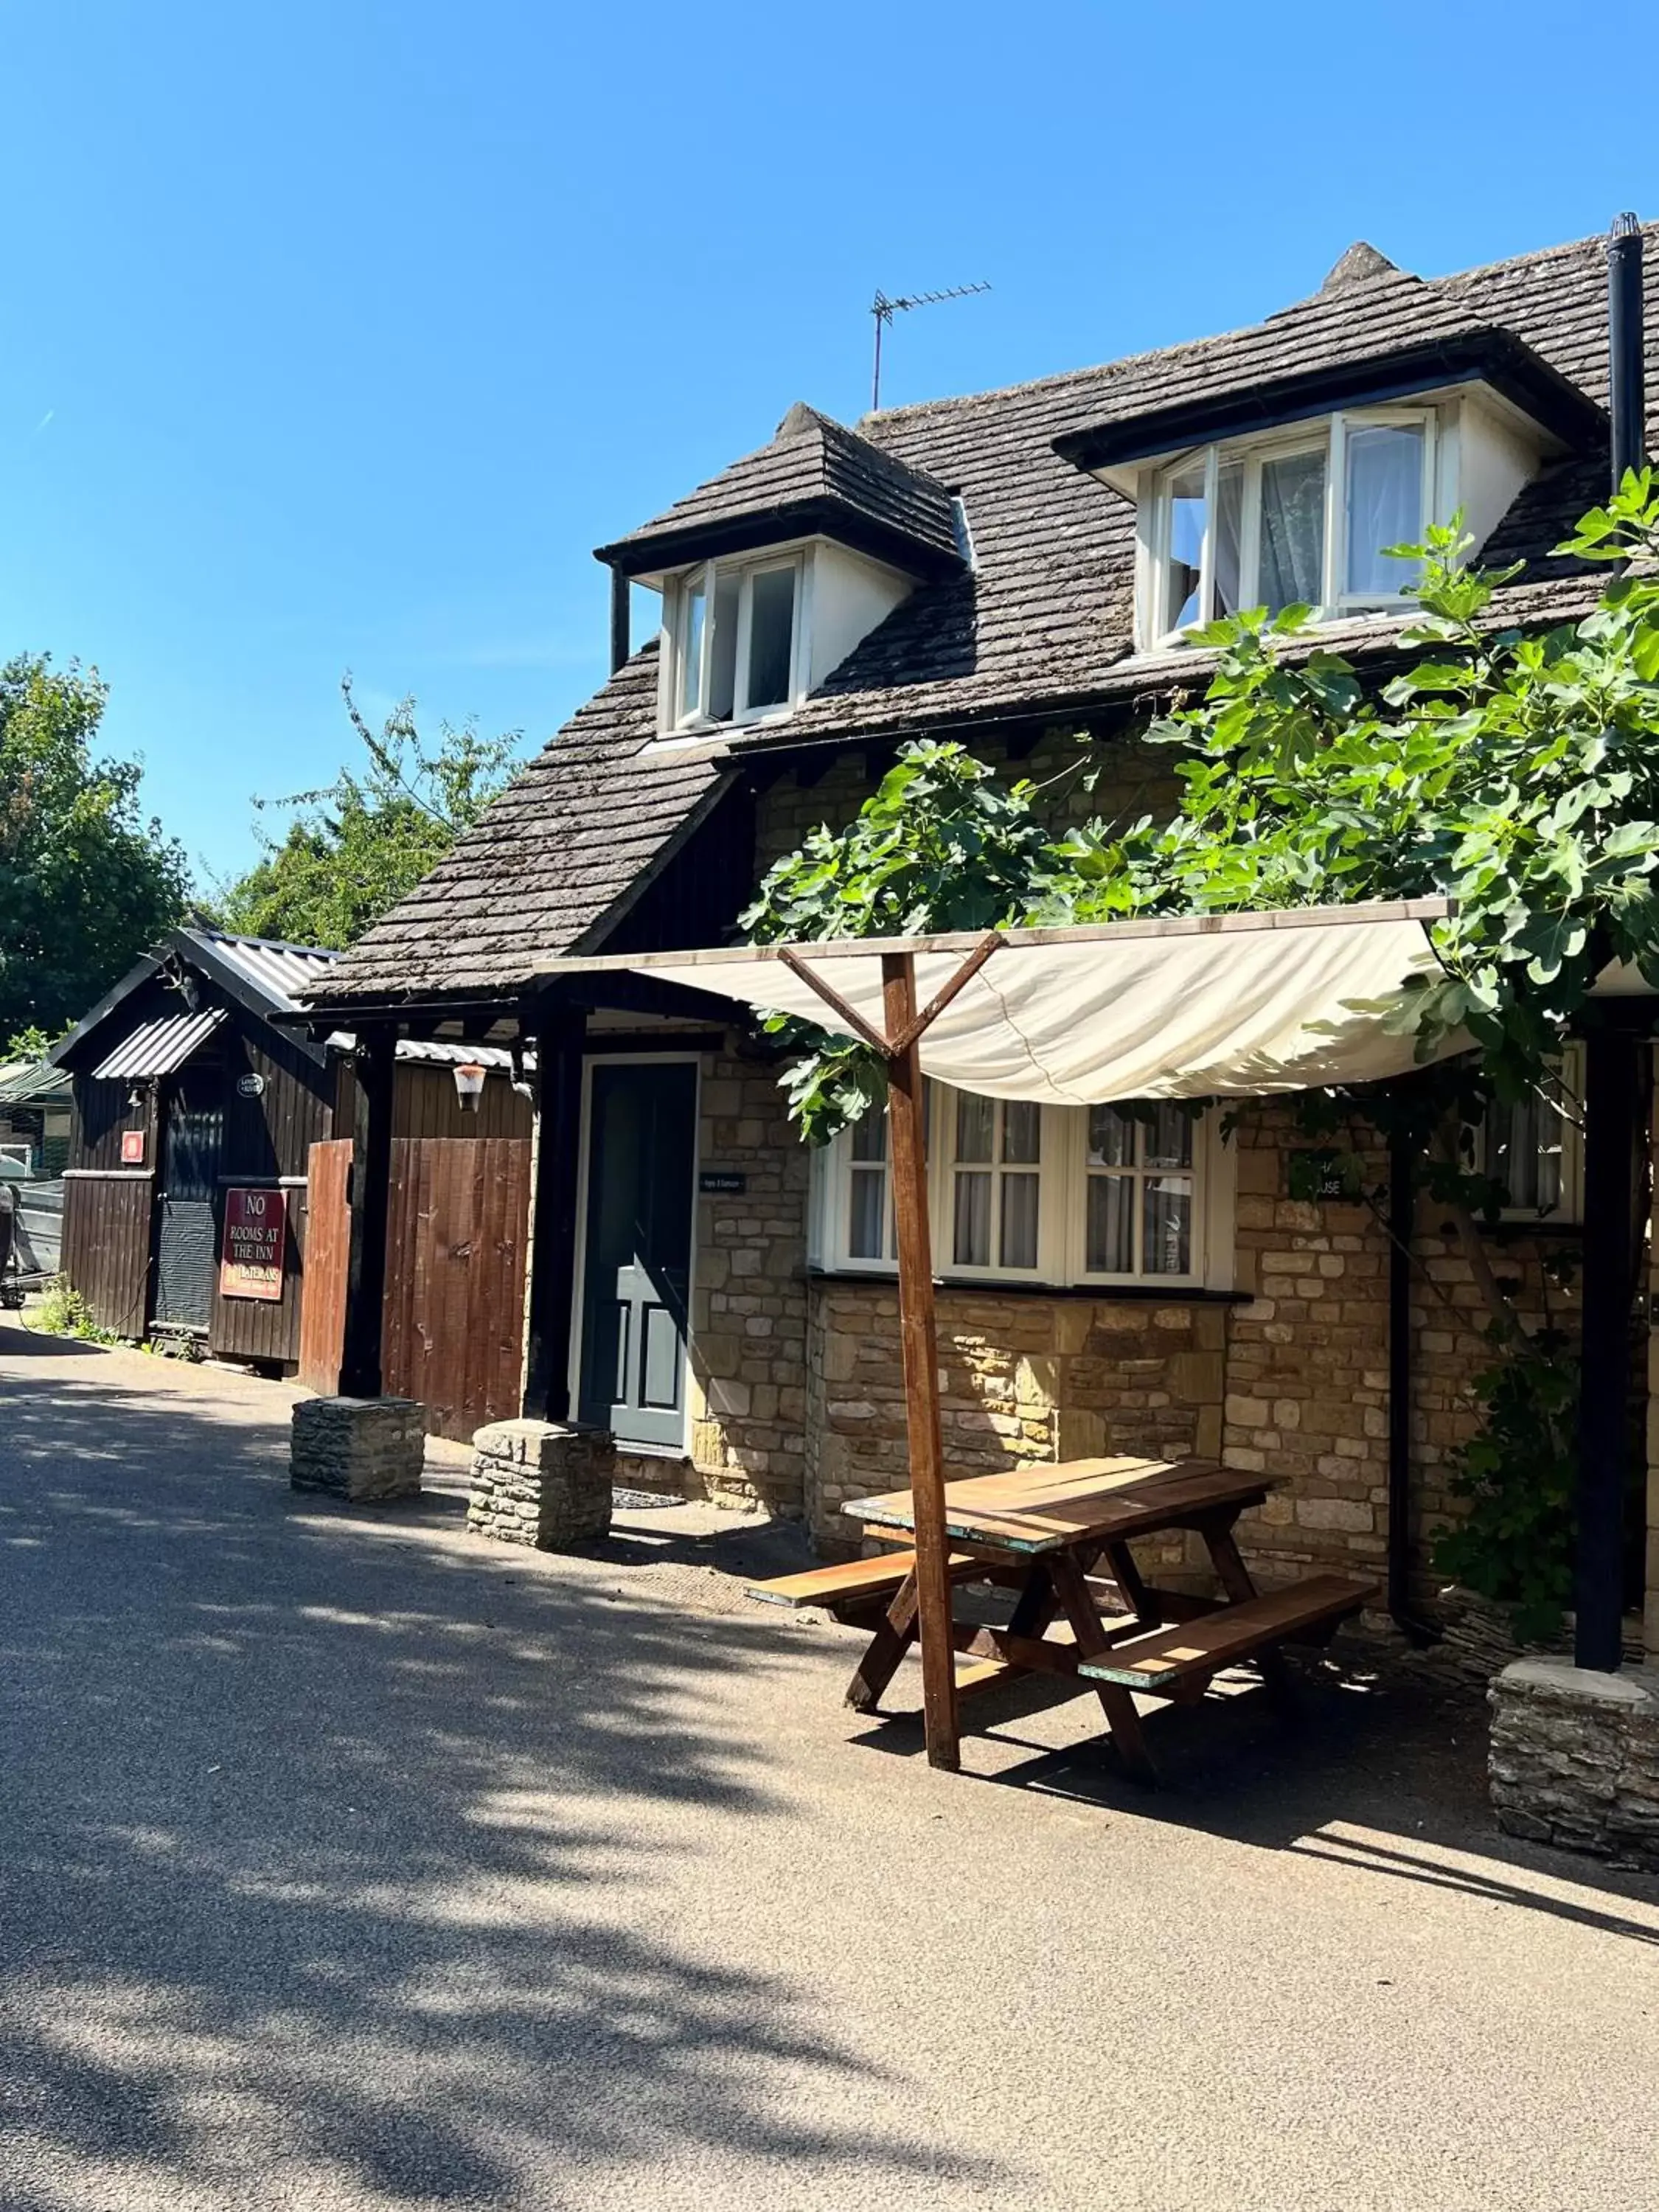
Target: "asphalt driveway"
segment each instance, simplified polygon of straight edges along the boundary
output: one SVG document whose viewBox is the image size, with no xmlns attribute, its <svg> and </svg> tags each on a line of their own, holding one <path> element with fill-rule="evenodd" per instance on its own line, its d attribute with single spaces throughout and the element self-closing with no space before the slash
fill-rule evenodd
<svg viewBox="0 0 1659 2212">
<path fill-rule="evenodd" d="M 287 1393 L 279 1387 L 27 1337 L 0 1325 L 0 2203 L 5 2212 L 254 2212 L 403 2207 L 995 2212 L 1297 2212 L 1659 2207 L 1659 1887 L 1498 1840 L 1482 1813 L 1478 1714 L 1363 1670 L 1332 1677 L 1292 1735 L 1246 1697 L 1156 1720 L 1171 1787 L 1143 1799 L 1094 1759 L 1087 1705 L 981 1706 L 962 1778 L 928 1771 L 914 1719 L 864 1722 L 839 1706 L 847 1634 L 745 1607 L 722 1572 L 755 1539 L 737 1523 L 710 1549 L 708 1514 L 638 1515 L 601 1554 L 575 1561 L 523 1555 L 467 1538 L 453 1465 L 420 1504 L 371 1515 L 293 1497 L 286 1486 Z"/>
</svg>

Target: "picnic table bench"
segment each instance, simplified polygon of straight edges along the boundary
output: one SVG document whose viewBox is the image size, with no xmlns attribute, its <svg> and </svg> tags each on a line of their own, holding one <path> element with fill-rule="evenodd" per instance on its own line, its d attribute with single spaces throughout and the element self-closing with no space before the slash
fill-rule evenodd
<svg viewBox="0 0 1659 2212">
<path fill-rule="evenodd" d="M 1024 1674 L 1067 1675 L 1096 1692 L 1118 1755 L 1138 1779 L 1155 1779 L 1134 1696 L 1185 1701 L 1200 1697 L 1216 1674 L 1249 1660 L 1277 1697 L 1287 1694 L 1281 1647 L 1289 1643 L 1322 1644 L 1375 1595 L 1372 1583 L 1337 1575 L 1316 1575 L 1260 1594 L 1232 1535 L 1239 1515 L 1263 1500 L 1277 1479 L 1207 1463 L 1121 1456 L 1022 1468 L 946 1482 L 944 1491 L 951 1584 L 991 1583 L 1014 1589 L 1015 1601 L 1005 1626 L 953 1621 L 959 1693 Z M 846 1695 L 856 1710 L 874 1709 L 917 1632 L 915 1553 L 908 1551 L 813 1570 L 752 1587 L 749 1595 L 776 1604 L 824 1606 L 842 1619 L 868 1618 L 887 1600 Z M 1129 1547 L 1139 1538 L 1193 1530 L 1206 1548 L 1220 1594 L 1210 1598 L 1158 1587 L 1144 1578 Z M 879 1540 L 902 1541 L 915 1527 L 912 1496 L 905 1490 L 849 1502 L 843 1510 Z"/>
</svg>

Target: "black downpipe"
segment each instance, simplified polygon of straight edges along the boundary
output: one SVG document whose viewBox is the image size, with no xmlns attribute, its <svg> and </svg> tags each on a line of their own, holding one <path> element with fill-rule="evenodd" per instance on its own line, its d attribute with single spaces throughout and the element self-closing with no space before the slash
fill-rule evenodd
<svg viewBox="0 0 1659 2212">
<path fill-rule="evenodd" d="M 1413 1155 L 1409 1138 L 1404 1129 L 1395 1129 L 1389 1139 L 1389 1419 L 1387 1551 L 1387 1596 L 1389 1615 L 1411 1641 L 1422 1645 L 1437 1640 L 1439 1632 L 1417 1616 L 1411 1606 L 1411 1460 L 1412 1398 L 1411 1268 L 1416 1197 Z"/>
<path fill-rule="evenodd" d="M 626 664 L 631 654 L 631 584 L 629 577 L 618 567 L 611 570 L 610 666 L 613 675 Z"/>
<path fill-rule="evenodd" d="M 1611 474 L 1613 488 L 1616 492 L 1626 471 L 1641 469 L 1645 458 L 1644 240 L 1639 220 L 1631 212 L 1616 216 L 1607 242 L 1609 300 Z"/>
</svg>

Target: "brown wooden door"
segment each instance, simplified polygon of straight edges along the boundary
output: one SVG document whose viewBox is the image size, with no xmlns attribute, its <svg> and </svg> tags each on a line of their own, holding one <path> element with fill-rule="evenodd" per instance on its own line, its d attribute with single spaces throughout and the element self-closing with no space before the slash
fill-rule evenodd
<svg viewBox="0 0 1659 2212">
<path fill-rule="evenodd" d="M 392 1146 L 382 1364 L 385 1395 L 415 1398 L 423 1406 L 428 1432 L 464 1440 L 489 1421 L 515 1417 L 520 1410 L 530 1182 L 530 1145 L 522 1138 L 397 1139 Z M 310 1388 L 331 1395 L 337 1389 L 343 1326 L 349 1219 L 346 1199 L 352 1145 L 334 1139 L 311 1149 L 310 1218 L 301 1332 L 301 1379 Z"/>
<path fill-rule="evenodd" d="M 337 1395 L 343 1347 L 349 1228 L 347 1194 L 353 1146 L 349 1139 L 331 1139 L 311 1146 L 307 1162 L 307 1237 L 301 1301 L 298 1379 L 306 1388 L 323 1395 Z"/>
</svg>

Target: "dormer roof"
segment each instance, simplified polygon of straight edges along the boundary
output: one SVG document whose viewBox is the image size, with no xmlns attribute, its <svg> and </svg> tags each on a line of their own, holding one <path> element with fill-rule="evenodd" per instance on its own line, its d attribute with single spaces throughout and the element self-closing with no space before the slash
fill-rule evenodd
<svg viewBox="0 0 1659 2212">
<path fill-rule="evenodd" d="M 1082 468 L 1102 472 L 1199 444 L 1308 419 L 1346 406 L 1386 404 L 1477 383 L 1498 394 L 1545 431 L 1558 453 L 1606 443 L 1607 422 L 1604 410 L 1512 332 L 1493 326 L 1474 325 L 1419 342 L 1327 360 L 1242 386 L 1194 394 L 1182 401 L 1065 433 L 1054 441 L 1056 452 Z M 1319 297 L 1330 296 L 1328 279 Z"/>
<path fill-rule="evenodd" d="M 769 444 L 744 457 L 645 526 L 596 550 L 596 557 L 629 576 L 652 575 L 718 555 L 743 552 L 806 536 L 824 535 L 925 580 L 963 568 L 951 493 L 942 482 L 802 402 L 790 407 Z"/>
</svg>

